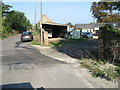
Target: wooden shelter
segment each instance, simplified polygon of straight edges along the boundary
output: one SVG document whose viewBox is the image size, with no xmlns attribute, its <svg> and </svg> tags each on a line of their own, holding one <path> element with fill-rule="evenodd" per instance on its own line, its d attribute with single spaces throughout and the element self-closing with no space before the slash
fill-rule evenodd
<svg viewBox="0 0 120 90">
<path fill-rule="evenodd" d="M 59 38 L 59 37 L 63 38 L 65 34 L 66 32 L 67 34 L 67 25 L 65 24 L 58 24 L 54 22 L 45 15 L 42 15 L 42 27 L 44 30 L 48 32 L 48 37 L 51 38 Z M 38 22 L 41 23 L 41 20 Z"/>
</svg>

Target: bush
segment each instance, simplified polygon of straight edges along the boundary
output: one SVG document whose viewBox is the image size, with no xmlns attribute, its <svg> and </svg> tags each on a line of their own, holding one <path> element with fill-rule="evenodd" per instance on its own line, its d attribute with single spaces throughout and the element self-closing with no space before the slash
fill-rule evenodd
<svg viewBox="0 0 120 90">
<path fill-rule="evenodd" d="M 105 26 L 100 28 L 99 33 L 99 42 L 98 40 L 99 44 L 98 43 L 99 46 L 98 51 L 99 49 L 98 53 L 99 51 L 99 58 L 101 58 L 105 59 L 110 63 L 118 65 L 120 64 L 120 59 L 119 61 L 120 55 L 119 57 L 120 50 L 119 52 L 120 44 L 119 46 L 120 42 L 120 30 L 116 29 L 109 25 L 107 25 Z"/>
</svg>

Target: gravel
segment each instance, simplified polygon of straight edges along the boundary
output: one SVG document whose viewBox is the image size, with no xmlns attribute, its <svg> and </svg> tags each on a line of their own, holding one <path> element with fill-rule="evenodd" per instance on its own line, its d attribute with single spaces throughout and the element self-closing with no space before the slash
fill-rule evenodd
<svg viewBox="0 0 120 90">
<path fill-rule="evenodd" d="M 13 70 L 31 70 L 36 68 L 36 65 L 33 63 L 17 63 L 10 65 L 10 69 Z"/>
</svg>

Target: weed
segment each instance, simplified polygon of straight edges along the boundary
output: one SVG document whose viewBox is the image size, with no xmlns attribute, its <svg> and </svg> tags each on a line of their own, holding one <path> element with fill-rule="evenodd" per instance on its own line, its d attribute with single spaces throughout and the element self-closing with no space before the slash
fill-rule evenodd
<svg viewBox="0 0 120 90">
<path fill-rule="evenodd" d="M 34 39 L 31 43 L 33 45 L 41 45 L 41 43 L 40 42 L 36 42 Z"/>
<path fill-rule="evenodd" d="M 105 75 L 104 72 L 103 72 L 100 70 L 93 72 L 92 75 L 94 77 L 99 77 L 97 76 L 102 77 Z"/>
<path fill-rule="evenodd" d="M 104 78 L 108 80 L 111 80 L 118 79 L 118 78 L 120 75 L 120 67 L 118 66 L 114 66 L 106 62 L 106 60 L 102 60 L 98 59 L 100 60 L 95 60 L 83 58 L 83 59 L 80 60 L 81 66 L 83 68 L 89 69 L 89 70 L 92 74 L 93 77 L 99 77 Z"/>
</svg>

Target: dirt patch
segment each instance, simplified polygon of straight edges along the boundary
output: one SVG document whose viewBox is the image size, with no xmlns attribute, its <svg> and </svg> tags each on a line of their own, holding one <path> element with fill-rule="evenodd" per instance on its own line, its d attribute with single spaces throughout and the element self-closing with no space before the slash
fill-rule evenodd
<svg viewBox="0 0 120 90">
<path fill-rule="evenodd" d="M 33 63 L 16 63 L 11 65 L 10 64 L 10 69 L 13 70 L 29 70 L 37 68 L 35 67 L 37 66 Z"/>
</svg>

